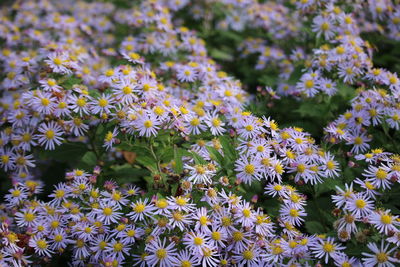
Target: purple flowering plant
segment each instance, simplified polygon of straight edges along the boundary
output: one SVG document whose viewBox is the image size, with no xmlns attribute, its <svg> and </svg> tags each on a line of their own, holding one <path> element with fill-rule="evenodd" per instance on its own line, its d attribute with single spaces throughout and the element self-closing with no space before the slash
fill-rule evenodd
<svg viewBox="0 0 400 267">
<path fill-rule="evenodd" d="M 0 266 L 277 266 L 397 266 L 400 262 L 400 158 L 399 154 L 400 104 L 399 63 L 395 60 L 400 36 L 400 4 L 396 1 L 348 1 L 314 0 L 276 1 L 237 0 L 145 0 L 139 1 L 27 0 L 8 3 L 1 7 L 0 20 L 0 179 L 2 200 L 0 206 Z M 378 47 L 388 49 L 375 55 Z"/>
</svg>

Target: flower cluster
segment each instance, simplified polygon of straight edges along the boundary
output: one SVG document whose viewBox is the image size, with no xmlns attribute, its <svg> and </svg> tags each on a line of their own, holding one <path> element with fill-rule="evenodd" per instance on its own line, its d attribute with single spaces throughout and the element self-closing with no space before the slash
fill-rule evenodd
<svg viewBox="0 0 400 267">
<path fill-rule="evenodd" d="M 352 146 L 351 152 L 357 153 L 366 151 L 372 138 L 368 133 L 368 126 L 399 129 L 400 113 L 397 102 L 399 97 L 400 81 L 397 74 L 382 68 L 375 67 L 372 63 L 372 47 L 370 43 L 361 38 L 361 33 L 377 30 L 387 27 L 392 31 L 389 35 L 396 40 L 399 32 L 398 13 L 396 4 L 389 1 L 367 1 L 358 3 L 339 3 L 328 1 L 296 1 L 296 9 L 289 13 L 288 7 L 278 3 L 269 3 L 259 4 L 254 1 L 246 1 L 241 4 L 235 1 L 227 1 L 227 5 L 233 12 L 227 12 L 227 20 L 241 21 L 235 18 L 234 12 L 242 12 L 246 18 L 242 24 L 257 28 L 266 28 L 271 35 L 270 39 L 261 38 L 253 34 L 241 46 L 242 56 L 247 57 L 255 53 L 259 55 L 254 68 L 270 71 L 267 65 L 279 70 L 276 74 L 278 78 L 276 88 L 267 87 L 267 93 L 274 98 L 287 95 L 311 98 L 321 93 L 331 96 L 336 95 L 338 91 L 353 90 L 351 86 L 357 86 L 356 95 L 349 110 L 325 128 L 327 140 L 333 143 L 343 141 Z M 294 42 L 295 46 L 288 48 L 284 47 L 278 42 L 282 39 L 289 40 L 293 37 L 298 38 L 308 38 L 298 32 L 311 23 L 310 31 L 317 45 L 307 50 L 305 46 Z M 278 19 L 291 33 L 279 36 L 270 28 L 277 29 L 276 25 L 270 26 Z M 230 27 L 236 30 L 243 31 L 243 27 L 238 28 Z M 293 21 L 301 24 L 294 26 Z M 299 18 L 302 14 L 308 14 L 302 18 Z M 254 23 L 245 23 L 250 20 Z M 264 25 L 259 21 L 265 21 Z"/>
<path fill-rule="evenodd" d="M 369 243 L 368 247 L 374 254 L 365 254 L 363 261 L 366 266 L 372 266 L 382 264 L 382 266 L 395 266 L 392 264 L 398 262 L 393 252 L 399 244 L 400 220 L 398 216 L 394 215 L 391 210 L 382 205 L 381 200 L 383 195 L 388 193 L 392 187 L 399 183 L 400 171 L 400 162 L 398 156 L 379 150 L 374 150 L 369 153 L 356 156 L 356 159 L 367 162 L 368 166 L 362 174 L 362 178 L 356 178 L 353 183 L 345 184 L 345 189 L 337 187 L 337 194 L 331 197 L 336 207 L 335 213 L 340 217 L 335 223 L 335 227 L 339 240 L 344 241 L 349 241 L 355 234 L 355 238 L 361 242 L 366 242 L 368 236 L 378 235 L 383 236 L 380 248 L 374 243 Z"/>
<path fill-rule="evenodd" d="M 291 257 L 289 252 L 284 252 L 284 247 L 292 247 L 291 243 L 275 236 L 275 228 L 269 216 L 259 209 L 255 210 L 249 203 L 237 195 L 223 191 L 218 192 L 212 188 L 204 192 L 201 200 L 206 204 L 200 206 L 194 203 L 190 195 L 164 198 L 154 194 L 150 199 L 141 197 L 142 191 L 135 186 L 119 187 L 113 183 L 106 183 L 103 190 L 95 186 L 93 182 L 100 173 L 98 168 L 94 174 L 89 174 L 77 169 L 67 175 L 68 182 L 58 184 L 50 196 L 51 200 L 47 202 L 36 201 L 35 192 L 23 184 L 16 185 L 6 197 L 6 203 L 2 213 L 4 220 L 0 233 L 3 239 L 1 252 L 4 256 L 1 260 L 2 264 L 14 264 L 19 267 L 31 262 L 46 262 L 51 258 L 68 250 L 72 251 L 72 265 L 81 265 L 88 263 L 117 266 L 130 262 L 142 266 L 194 266 L 198 264 L 205 266 L 228 265 L 232 264 L 245 265 L 260 264 L 265 261 L 272 262 L 282 262 L 283 257 Z M 300 236 L 292 241 L 304 251 L 320 239 L 313 237 Z M 20 245 L 29 240 L 28 246 L 34 249 L 34 255 L 30 256 Z M 288 200 L 287 205 L 295 205 L 297 193 L 288 187 L 292 200 Z M 282 212 L 291 217 L 296 212 L 292 210 Z M 289 195 L 289 191 L 282 190 L 282 195 Z M 296 218 L 294 224 L 298 224 Z"/>
<path fill-rule="evenodd" d="M 344 83 L 352 83 L 373 74 L 371 63 L 372 57 L 372 50 L 369 43 L 360 38 L 360 34 L 366 32 L 379 31 L 383 34 L 387 34 L 389 38 L 399 39 L 399 5 L 390 1 L 355 1 L 339 3 L 335 1 L 294 1 L 293 5 L 277 2 L 258 3 L 258 1 L 215 1 L 207 4 L 218 8 L 221 3 L 226 10 L 222 19 L 217 14 L 210 14 L 204 10 L 209 6 L 196 5 L 191 8 L 196 19 L 210 20 L 207 16 L 213 15 L 219 19 L 218 27 L 226 31 L 230 29 L 242 32 L 249 29 L 248 39 L 240 45 L 241 57 L 247 57 L 251 54 L 257 54 L 258 58 L 254 68 L 275 73 L 279 77 L 273 84 L 276 88 L 275 92 L 281 95 L 312 97 L 321 92 L 330 96 L 336 94 L 338 90 L 338 84 L 334 81 L 336 77 L 331 73 L 336 73 Z M 268 37 L 263 37 L 252 29 L 262 29 L 268 31 Z M 300 83 L 292 79 L 300 74 L 303 68 L 307 72 L 301 74 Z M 316 45 L 307 49 L 310 38 L 316 40 Z M 282 40 L 294 44 L 282 46 Z M 309 29 L 307 33 L 302 32 L 304 28 Z"/>
<path fill-rule="evenodd" d="M 77 22 L 61 27 L 62 20 L 75 20 L 75 16 L 62 18 L 53 9 L 44 10 L 60 24 L 36 25 L 31 20 L 19 20 L 17 14 L 15 27 L 41 30 L 50 32 L 38 41 L 28 35 L 28 52 L 3 48 L 1 62 L 7 74 L 2 84 L 5 91 L 1 99 L 2 126 L 1 139 L 1 166 L 5 171 L 12 172 L 12 178 L 17 181 L 28 178 L 31 173 L 30 169 L 35 167 L 35 160 L 31 154 L 34 147 L 42 147 L 47 150 L 53 150 L 58 146 L 66 142 L 85 142 L 86 137 L 91 130 L 101 124 L 111 123 L 116 126 L 104 135 L 104 147 L 110 149 L 115 144 L 118 133 L 135 134 L 146 137 L 155 136 L 162 129 L 173 129 L 185 135 L 196 134 L 209 130 L 214 135 L 221 135 L 224 131 L 221 115 L 239 112 L 246 95 L 239 83 L 222 72 L 218 72 L 215 65 L 206 56 L 204 44 L 185 28 L 171 29 L 170 19 L 165 10 L 158 6 L 158 14 L 150 11 L 134 25 L 151 27 L 156 25 L 158 30 L 133 37 L 127 37 L 121 42 L 119 53 L 126 60 L 124 65 L 111 67 L 109 58 L 95 54 L 95 44 L 84 38 L 85 31 L 81 30 Z M 138 54 L 138 50 L 149 53 L 161 51 L 167 55 L 182 51 L 191 52 L 192 56 L 184 62 L 170 61 L 154 66 L 155 70 L 150 69 L 144 58 Z M 75 11 L 84 24 L 83 28 L 92 33 L 97 29 L 99 37 L 112 26 L 99 30 L 79 16 L 81 10 L 91 7 L 78 5 Z M 180 46 L 171 43 L 171 50 L 165 49 L 166 44 L 160 43 L 160 39 L 179 42 Z M 39 51 L 34 48 L 37 43 L 51 43 Z M 156 72 L 164 74 L 165 84 L 157 77 Z M 111 49 L 105 49 L 106 55 L 117 55 Z M 62 36 L 57 43 L 50 33 Z M 11 47 L 20 43 L 16 41 L 7 44 Z M 145 2 L 141 8 L 145 10 L 150 8 Z M 69 84 L 65 80 L 71 80 L 77 83 Z M 181 86 L 177 86 L 176 81 L 182 82 Z M 137 65 L 126 65 L 127 61 Z M 105 14 L 101 21 L 107 21 Z M 37 12 L 44 7 L 38 6 Z"/>
</svg>

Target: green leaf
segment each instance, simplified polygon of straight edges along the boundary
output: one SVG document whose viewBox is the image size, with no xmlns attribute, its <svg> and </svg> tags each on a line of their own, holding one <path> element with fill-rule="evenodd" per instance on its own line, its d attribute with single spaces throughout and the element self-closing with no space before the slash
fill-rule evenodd
<svg viewBox="0 0 400 267">
<path fill-rule="evenodd" d="M 76 84 L 80 84 L 82 83 L 82 79 L 77 78 L 73 77 L 69 77 L 68 79 L 61 83 L 62 87 L 66 89 L 67 90 L 73 89 L 72 88 L 72 86 Z M 96 90 L 92 90 L 90 91 L 94 91 Z"/>
<path fill-rule="evenodd" d="M 85 153 L 81 159 L 81 162 L 88 166 L 89 167 L 94 167 L 97 163 L 97 158 L 95 153 L 91 151 L 89 151 Z"/>
<path fill-rule="evenodd" d="M 175 152 L 174 148 L 170 147 L 166 147 L 168 148 L 163 149 L 160 157 L 160 161 L 163 162 L 170 162 L 175 156 Z"/>
<path fill-rule="evenodd" d="M 326 232 L 324 230 L 324 229 L 323 225 L 321 223 L 317 221 L 306 221 L 305 224 L 306 230 L 307 228 L 308 233 L 313 234 L 318 234 Z"/>
<path fill-rule="evenodd" d="M 231 39 L 237 42 L 241 42 L 243 39 L 243 37 L 239 34 L 236 33 L 232 31 L 218 31 L 217 35 L 218 34 L 221 35 L 221 36 L 226 38 Z"/>
<path fill-rule="evenodd" d="M 304 66 L 303 65 L 299 65 L 295 67 L 295 68 L 291 74 L 288 81 L 289 84 L 294 85 L 299 81 L 303 73 Z"/>
<path fill-rule="evenodd" d="M 344 83 L 340 82 L 337 85 L 338 90 L 338 94 L 347 100 L 348 100 L 352 99 L 355 95 L 355 89 L 352 87 Z"/>
<path fill-rule="evenodd" d="M 218 152 L 218 150 L 213 147 L 207 146 L 206 147 L 206 148 L 208 151 L 210 155 L 211 159 L 215 160 L 220 166 L 224 166 L 224 159 L 222 155 Z"/>
<path fill-rule="evenodd" d="M 229 162 L 234 161 L 237 157 L 237 153 L 229 137 L 225 136 L 221 136 L 219 139 L 222 146 L 222 149 L 224 153 L 224 157 L 229 160 L 227 161 Z"/>
<path fill-rule="evenodd" d="M 329 117 L 328 114 L 330 108 L 328 105 L 324 105 L 321 103 L 315 103 L 315 101 L 302 101 L 299 108 L 295 111 L 301 115 L 303 117 L 311 117 L 319 119 L 324 119 L 324 120 Z"/>
<path fill-rule="evenodd" d="M 143 156 L 138 156 L 136 159 L 136 161 L 153 172 L 157 172 L 157 163 L 154 159 L 154 158 L 149 156 L 145 156 L 141 155 Z"/>
<path fill-rule="evenodd" d="M 122 143 L 119 147 L 127 151 L 134 152 L 137 156 L 135 161 L 142 165 L 148 169 L 152 172 L 158 172 L 157 163 L 149 149 L 144 145 L 146 144 L 140 145 L 132 145 L 127 142 Z"/>
<path fill-rule="evenodd" d="M 395 206 L 395 205 L 388 203 L 384 203 L 383 205 L 385 209 L 390 209 L 392 213 L 396 214 L 400 214 L 400 209 Z M 393 201 L 394 204 L 395 202 L 395 200 L 391 200 Z"/>
<path fill-rule="evenodd" d="M 130 182 L 128 183 L 140 181 L 143 176 L 149 175 L 149 171 L 145 169 L 141 169 L 132 167 L 130 164 L 126 163 L 127 164 L 119 165 L 115 165 L 111 167 L 111 171 L 107 172 L 105 176 L 112 177 L 116 179 L 120 182 Z"/>
<path fill-rule="evenodd" d="M 39 151 L 39 157 L 42 159 L 51 159 L 62 162 L 75 162 L 81 159 L 82 156 L 86 153 L 88 149 L 86 144 L 82 143 L 65 143 L 60 146 L 56 146 L 55 150 L 45 150 Z"/>
<path fill-rule="evenodd" d="M 339 179 L 335 179 L 327 178 L 328 179 L 324 179 L 323 183 L 317 184 L 315 185 L 315 189 L 316 193 L 315 197 L 317 197 L 322 194 L 326 192 L 332 191 L 336 190 L 336 186 L 342 187 L 343 185 L 343 184 Z"/>
<path fill-rule="evenodd" d="M 212 56 L 210 57 L 217 59 L 217 60 L 232 61 L 233 59 L 232 55 L 227 53 L 224 51 L 216 49 L 211 49 L 210 55 Z"/>
<path fill-rule="evenodd" d="M 199 164 L 204 165 L 208 163 L 204 160 L 204 158 L 200 156 L 200 155 L 193 151 L 191 151 L 191 153 L 194 159 L 196 164 Z"/>
<path fill-rule="evenodd" d="M 278 80 L 276 75 L 272 76 L 274 75 L 265 75 L 261 76 L 258 80 L 259 80 L 261 84 L 268 86 L 272 86 L 271 87 L 276 85 L 277 81 Z"/>
<path fill-rule="evenodd" d="M 181 173 L 183 172 L 183 168 L 182 155 L 183 157 L 182 149 L 175 147 L 174 152 L 175 170 L 176 173 Z"/>
<path fill-rule="evenodd" d="M 175 183 L 171 185 L 171 192 L 172 196 L 176 195 L 176 193 L 179 187 L 179 183 Z"/>
</svg>

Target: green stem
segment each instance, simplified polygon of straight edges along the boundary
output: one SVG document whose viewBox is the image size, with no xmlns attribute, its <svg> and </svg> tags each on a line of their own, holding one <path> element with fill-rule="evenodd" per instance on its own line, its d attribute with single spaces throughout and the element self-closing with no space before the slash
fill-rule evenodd
<svg viewBox="0 0 400 267">
<path fill-rule="evenodd" d="M 91 146 L 91 149 L 94 153 L 96 157 L 97 162 L 100 158 L 100 155 L 96 148 L 95 141 L 95 134 L 91 137 L 89 137 L 89 141 Z"/>
<path fill-rule="evenodd" d="M 155 152 L 154 153 L 153 142 L 153 138 L 150 139 L 149 149 L 152 155 L 156 162 L 158 171 L 159 171 L 159 174 L 161 174 L 161 169 L 159 160 Z"/>
</svg>

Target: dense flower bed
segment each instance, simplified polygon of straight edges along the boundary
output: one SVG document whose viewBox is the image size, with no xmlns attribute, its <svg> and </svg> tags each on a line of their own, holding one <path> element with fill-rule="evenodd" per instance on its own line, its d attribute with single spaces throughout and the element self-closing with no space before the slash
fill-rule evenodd
<svg viewBox="0 0 400 267">
<path fill-rule="evenodd" d="M 395 266 L 400 263 L 400 207 L 398 203 L 400 188 L 399 130 L 400 126 L 400 81 L 396 73 L 397 64 L 375 64 L 373 35 L 399 47 L 400 5 L 394 1 L 335 1 L 321 0 L 295 1 L 217 0 L 189 1 L 150 0 L 136 1 L 71 1 L 27 0 L 4 6 L 0 15 L 0 64 L 2 71 L 0 101 L 0 160 L 3 203 L 0 207 L 0 266 L 50 266 L 68 264 L 72 266 L 306 266 Z M 293 111 L 300 120 L 292 121 Z"/>
</svg>

